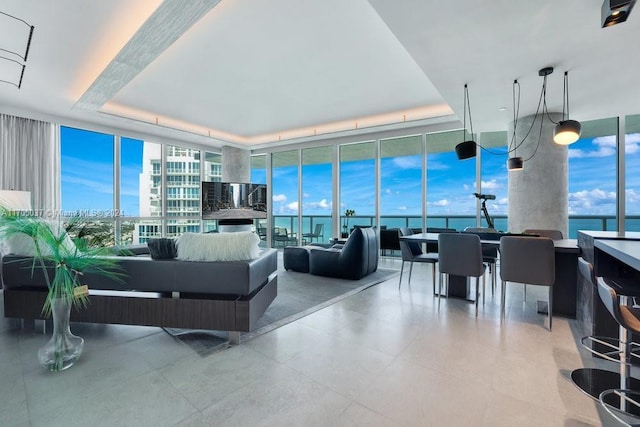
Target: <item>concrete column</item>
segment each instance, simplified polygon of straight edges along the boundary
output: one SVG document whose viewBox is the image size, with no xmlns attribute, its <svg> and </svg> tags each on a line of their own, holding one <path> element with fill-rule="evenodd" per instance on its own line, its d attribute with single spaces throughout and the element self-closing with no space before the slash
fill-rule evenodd
<svg viewBox="0 0 640 427">
<path fill-rule="evenodd" d="M 221 178 L 222 182 L 228 182 L 249 183 L 251 179 L 250 154 L 249 150 L 228 146 L 223 146 L 221 151 L 222 157 L 222 174 Z M 230 232 L 251 231 L 253 221 L 220 220 L 219 227 L 220 232 Z"/>
<path fill-rule="evenodd" d="M 524 170 L 508 172 L 508 197 L 509 201 L 508 222 L 508 231 L 513 232 L 521 232 L 526 229 L 550 229 L 561 230 L 566 238 L 568 233 L 568 146 L 561 146 L 553 143 L 553 133 L 555 125 L 545 117 L 540 131 L 540 115 L 529 132 L 534 116 L 529 116 L 518 119 L 515 141 L 516 145 L 529 133 L 514 155 L 524 157 Z M 557 122 L 563 117 L 560 113 L 550 113 L 552 119 Z M 509 135 L 513 133 L 513 123 L 510 124 Z M 514 156 L 513 152 L 509 155 Z"/>
<path fill-rule="evenodd" d="M 222 157 L 222 175 L 221 180 L 224 182 L 232 182 L 249 183 L 251 178 L 250 156 L 250 152 L 249 150 L 228 146 L 223 146 L 221 151 Z"/>
</svg>

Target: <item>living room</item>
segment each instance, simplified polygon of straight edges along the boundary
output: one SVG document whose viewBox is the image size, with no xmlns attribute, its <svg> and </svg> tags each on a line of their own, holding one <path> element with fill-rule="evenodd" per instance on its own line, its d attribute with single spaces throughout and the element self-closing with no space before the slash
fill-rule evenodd
<svg viewBox="0 0 640 427">
<path fill-rule="evenodd" d="M 265 229 L 262 249 L 327 242 L 358 226 L 460 229 L 487 225 L 475 193 L 496 195 L 488 208 L 499 230 L 512 231 L 521 205 L 547 218 L 559 215 L 565 235 L 575 239 L 577 230 L 640 230 L 637 144 L 640 127 L 633 72 L 619 71 L 614 78 L 602 78 L 614 62 L 635 68 L 624 44 L 638 35 L 634 17 L 611 28 L 600 28 L 600 0 L 576 7 L 567 1 L 530 5 L 423 4 L 413 0 L 396 6 L 378 0 L 300 5 L 296 2 L 119 1 L 80 7 L 70 2 L 33 4 L 11 0 L 0 7 L 7 24 L 0 26 L 11 66 L 0 69 L 0 190 L 29 190 L 35 211 L 66 218 L 80 216 L 112 237 L 108 244 L 145 244 L 149 238 L 173 238 L 188 232 L 222 231 L 217 220 L 202 219 L 201 182 L 234 181 L 242 164 L 242 181 L 267 185 L 267 218 L 254 221 L 251 230 Z M 51 334 L 3 317 L 1 331 L 2 418 L 10 425 L 113 424 L 194 425 L 256 424 L 425 425 L 575 424 L 597 425 L 608 420 L 596 404 L 583 396 L 561 373 L 593 362 L 578 347 L 574 320 L 557 319 L 551 335 L 533 306 L 537 293 L 522 304 L 522 293 L 510 293 L 511 313 L 507 327 L 498 325 L 499 297 L 490 298 L 477 320 L 465 301 L 445 301 L 438 315 L 429 266 L 415 266 L 411 286 L 398 289 L 398 274 L 307 316 L 236 346 L 204 356 L 157 327 L 79 323 L 71 328 L 87 338 L 84 358 L 70 370 L 52 375 L 37 365 L 37 350 Z M 550 178 L 539 187 L 563 203 L 550 202 L 530 188 L 514 196 L 512 173 L 504 167 L 515 138 L 522 140 L 543 88 L 553 121 L 568 114 L 563 97 L 563 72 L 570 71 L 570 117 L 582 123 L 582 138 L 569 148 L 533 150 L 545 137 L 516 146 L 527 173 Z M 562 151 L 567 191 L 542 167 Z M 454 146 L 471 138 L 477 143 L 475 160 L 457 160 Z M 380 257 L 380 268 L 399 271 L 401 259 L 398 253 Z M 522 89 L 518 116 L 512 94 L 514 78 Z M 285 229 L 286 245 L 274 238 L 274 228 Z M 557 70 L 543 79 L 537 72 L 550 64 Z M 462 396 L 469 411 L 455 410 Z M 461 99 L 467 82 L 468 104 Z M 299 274 L 301 283 L 315 279 Z"/>
</svg>

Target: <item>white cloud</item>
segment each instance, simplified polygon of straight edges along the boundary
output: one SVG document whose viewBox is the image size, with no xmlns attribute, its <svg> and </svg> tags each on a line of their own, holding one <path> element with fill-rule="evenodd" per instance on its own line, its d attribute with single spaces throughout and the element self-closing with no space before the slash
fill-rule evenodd
<svg viewBox="0 0 640 427">
<path fill-rule="evenodd" d="M 286 195 L 282 194 L 276 194 L 278 195 L 273 195 L 273 202 L 286 202 L 287 200 L 287 199 Z"/>
<path fill-rule="evenodd" d="M 570 210 L 575 211 L 589 210 L 605 204 L 616 203 L 616 192 L 608 192 L 598 189 L 594 189 L 592 190 L 586 190 L 570 193 L 568 198 L 570 206 Z"/>
<path fill-rule="evenodd" d="M 616 155 L 616 142 L 617 138 L 614 134 L 609 136 L 597 137 L 592 140 L 593 144 L 598 148 L 592 151 L 588 151 L 580 149 L 569 149 L 569 158 L 606 157 Z M 632 154 L 640 152 L 640 133 L 633 133 L 625 136 L 625 152 L 628 154 Z"/>
<path fill-rule="evenodd" d="M 286 205 L 286 207 L 289 211 L 296 212 L 298 211 L 298 204 L 297 200 Z"/>
<path fill-rule="evenodd" d="M 433 206 L 443 207 L 449 205 L 449 201 L 445 199 L 443 199 L 432 203 Z"/>
<path fill-rule="evenodd" d="M 397 168 L 402 169 L 421 169 L 422 165 L 421 164 L 421 159 L 416 156 L 407 157 L 406 155 L 401 157 L 397 157 L 393 159 L 393 163 Z"/>
<path fill-rule="evenodd" d="M 326 209 L 330 210 L 332 206 L 332 204 L 325 199 L 323 199 L 318 202 L 312 202 L 306 203 L 306 206 L 311 208 L 315 208 Z"/>
<path fill-rule="evenodd" d="M 481 181 L 481 187 L 483 191 L 486 190 L 492 190 L 497 189 L 502 187 L 503 186 L 499 183 L 498 183 L 496 179 L 492 179 L 494 180 L 486 181 Z"/>
<path fill-rule="evenodd" d="M 403 211 L 407 210 L 407 207 L 405 206 L 401 206 L 397 207 L 397 210 L 401 210 Z"/>
<path fill-rule="evenodd" d="M 303 193 L 303 197 L 306 198 L 310 197 L 311 196 L 307 193 Z"/>
</svg>

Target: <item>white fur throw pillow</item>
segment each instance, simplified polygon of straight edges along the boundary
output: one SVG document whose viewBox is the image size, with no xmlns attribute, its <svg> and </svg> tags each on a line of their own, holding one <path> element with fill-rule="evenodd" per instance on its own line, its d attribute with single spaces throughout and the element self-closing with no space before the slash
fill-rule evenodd
<svg viewBox="0 0 640 427">
<path fill-rule="evenodd" d="M 32 237 L 23 233 L 15 233 L 6 238 L 3 242 L 1 250 L 3 254 L 11 254 L 19 256 L 36 256 L 37 254 L 35 243 Z M 61 244 L 60 250 L 70 254 L 77 248 L 60 223 L 44 220 L 42 222 L 47 225 L 55 236 L 65 236 Z M 53 250 L 47 245 L 39 241 L 40 254 L 43 256 L 53 256 Z"/>
<path fill-rule="evenodd" d="M 259 243 L 260 239 L 258 235 L 252 232 L 245 232 L 211 233 L 202 234 L 196 233 L 186 233 L 180 236 L 176 240 L 177 254 L 177 259 L 191 261 L 233 261 L 248 260 L 258 258 L 260 253 Z"/>
</svg>

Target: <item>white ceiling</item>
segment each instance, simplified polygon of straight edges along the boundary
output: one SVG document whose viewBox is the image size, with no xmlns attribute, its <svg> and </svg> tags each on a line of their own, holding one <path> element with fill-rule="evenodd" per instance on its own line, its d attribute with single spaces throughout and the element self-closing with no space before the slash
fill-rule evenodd
<svg viewBox="0 0 640 427">
<path fill-rule="evenodd" d="M 640 13 L 634 12 L 626 23 L 604 29 L 600 28 L 600 0 L 475 1 L 373 0 L 189 0 L 190 10 L 183 0 L 119 0 L 82 2 L 71 0 L 1 0 L 0 11 L 14 15 L 36 26 L 21 89 L 5 83 L 0 84 L 0 111 L 36 118 L 54 118 L 64 124 L 85 123 L 103 127 L 115 127 L 135 134 L 156 135 L 216 146 L 228 143 L 249 147 L 276 141 L 391 124 L 401 127 L 433 120 L 455 120 L 452 111 L 462 118 L 463 84 L 469 84 L 474 131 L 505 130 L 512 117 L 512 81 L 518 79 L 522 90 L 521 116 L 534 113 L 542 83 L 537 70 L 550 65 L 557 70 L 548 77 L 547 104 L 550 111 L 562 111 L 562 73 L 567 69 L 570 77 L 571 118 L 582 120 L 640 113 L 640 87 L 635 78 L 640 60 L 636 45 L 640 37 Z M 19 28 L 0 15 L 0 49 L 20 46 Z M 166 49 L 149 40 L 148 33 L 163 35 L 175 33 L 177 40 Z M 121 61 L 124 46 L 137 45 L 137 68 Z M 0 80 L 13 80 L 12 69 L 0 63 Z M 97 99 L 103 96 L 105 101 L 89 107 L 80 99 Z M 189 20 L 194 9 L 203 15 L 194 25 Z M 162 19 L 149 19 L 155 11 L 166 14 Z M 16 58 L 0 51 L 1 56 Z"/>
</svg>

